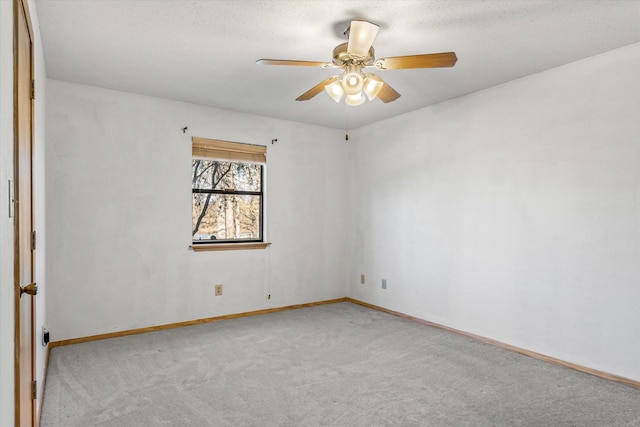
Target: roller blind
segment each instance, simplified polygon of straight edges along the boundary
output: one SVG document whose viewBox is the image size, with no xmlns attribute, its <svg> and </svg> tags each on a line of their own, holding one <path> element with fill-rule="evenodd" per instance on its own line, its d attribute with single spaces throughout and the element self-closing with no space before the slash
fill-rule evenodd
<svg viewBox="0 0 640 427">
<path fill-rule="evenodd" d="M 266 163 L 266 146 L 241 143 L 197 137 L 192 137 L 192 157 L 211 158 L 222 160 L 241 161 L 246 161 L 260 163 Z"/>
</svg>

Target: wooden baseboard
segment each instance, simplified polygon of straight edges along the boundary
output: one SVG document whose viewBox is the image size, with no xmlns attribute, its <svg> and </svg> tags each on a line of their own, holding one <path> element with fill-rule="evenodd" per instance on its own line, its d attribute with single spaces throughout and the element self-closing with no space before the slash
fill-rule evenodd
<svg viewBox="0 0 640 427">
<path fill-rule="evenodd" d="M 346 297 L 341 298 L 293 305 L 232 314 L 218 316 L 155 326 L 134 329 L 77 338 L 50 342 L 49 348 L 75 344 L 93 341 L 126 336 L 169 329 L 232 319 L 273 313 L 321 305 L 343 302 L 347 301 Z"/>
<path fill-rule="evenodd" d="M 583 366 L 525 349 L 507 344 L 491 339 L 466 332 L 428 321 L 402 313 L 347 297 L 345 300 L 349 302 L 380 311 L 404 318 L 426 325 L 474 339 L 481 342 L 512 351 L 537 359 L 589 374 L 636 388 L 640 388 L 640 382 L 619 376 Z"/>
</svg>

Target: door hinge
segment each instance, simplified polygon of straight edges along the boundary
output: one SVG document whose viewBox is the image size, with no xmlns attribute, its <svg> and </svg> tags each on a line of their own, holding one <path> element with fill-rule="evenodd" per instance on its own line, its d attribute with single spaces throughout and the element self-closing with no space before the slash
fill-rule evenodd
<svg viewBox="0 0 640 427">
<path fill-rule="evenodd" d="M 35 80 L 31 80 L 31 99 L 35 99 Z"/>
<path fill-rule="evenodd" d="M 31 396 L 32 400 L 36 400 L 37 398 L 37 380 L 36 382 L 35 380 L 31 382 Z"/>
<path fill-rule="evenodd" d="M 33 230 L 31 236 L 31 250 L 35 250 L 36 248 L 36 232 L 37 231 Z"/>
</svg>

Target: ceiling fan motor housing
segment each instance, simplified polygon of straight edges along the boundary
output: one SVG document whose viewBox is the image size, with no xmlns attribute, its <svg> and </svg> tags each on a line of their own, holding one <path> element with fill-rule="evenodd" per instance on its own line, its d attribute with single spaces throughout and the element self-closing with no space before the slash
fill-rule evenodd
<svg viewBox="0 0 640 427">
<path fill-rule="evenodd" d="M 336 65 L 342 67 L 346 65 L 352 64 L 356 64 L 364 66 L 370 66 L 374 64 L 375 58 L 375 52 L 373 46 L 371 46 L 366 57 L 355 57 L 347 52 L 348 43 L 343 43 L 335 47 L 333 51 L 333 58 L 332 62 Z"/>
</svg>

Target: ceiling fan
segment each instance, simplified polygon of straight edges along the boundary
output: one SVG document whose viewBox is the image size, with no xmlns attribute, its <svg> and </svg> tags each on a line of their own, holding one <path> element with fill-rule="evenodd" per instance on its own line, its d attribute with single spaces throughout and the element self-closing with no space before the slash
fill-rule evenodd
<svg viewBox="0 0 640 427">
<path fill-rule="evenodd" d="M 374 53 L 373 42 L 380 28 L 378 25 L 365 21 L 353 20 L 343 34 L 348 37 L 348 42 L 341 44 L 334 48 L 332 62 L 324 62 L 293 60 L 261 59 L 255 62 L 262 65 L 306 66 L 328 68 L 341 68 L 345 71 L 340 75 L 329 77 L 298 97 L 295 101 L 304 101 L 309 100 L 318 94 L 324 89 L 334 101 L 339 102 L 345 94 L 345 103 L 351 106 L 361 105 L 367 99 L 372 100 L 378 98 L 386 103 L 394 101 L 400 97 L 399 93 L 375 74 L 362 72 L 367 68 L 374 68 L 381 70 L 450 67 L 454 66 L 457 60 L 456 54 L 451 52 L 392 57 L 376 59 Z"/>
</svg>

